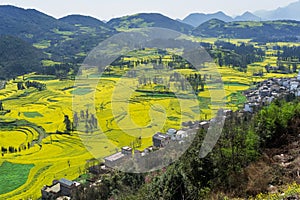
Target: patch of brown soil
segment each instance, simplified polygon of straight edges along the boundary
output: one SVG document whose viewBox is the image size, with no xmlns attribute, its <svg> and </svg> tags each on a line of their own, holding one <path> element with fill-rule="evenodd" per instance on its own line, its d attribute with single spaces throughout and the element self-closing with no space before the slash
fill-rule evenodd
<svg viewBox="0 0 300 200">
<path fill-rule="evenodd" d="M 271 148 L 265 150 L 263 156 L 257 161 L 249 165 L 244 171 L 247 178 L 248 179 L 246 189 L 247 195 L 255 195 L 261 192 L 276 192 L 280 191 L 280 187 L 291 183 L 296 182 L 300 184 L 300 118 L 298 117 L 290 121 L 287 132 L 282 134 L 280 138 L 281 143 L 277 147 Z M 275 140 L 277 144 L 279 140 Z"/>
</svg>

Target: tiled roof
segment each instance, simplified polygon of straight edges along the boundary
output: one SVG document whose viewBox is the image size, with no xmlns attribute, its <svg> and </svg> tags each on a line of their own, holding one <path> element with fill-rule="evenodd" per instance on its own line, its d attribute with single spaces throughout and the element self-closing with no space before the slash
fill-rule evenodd
<svg viewBox="0 0 300 200">
<path fill-rule="evenodd" d="M 111 155 L 105 158 L 105 160 L 111 161 L 115 161 L 120 159 L 124 157 L 124 156 L 125 155 L 120 152 L 117 153 L 112 155 Z"/>
</svg>

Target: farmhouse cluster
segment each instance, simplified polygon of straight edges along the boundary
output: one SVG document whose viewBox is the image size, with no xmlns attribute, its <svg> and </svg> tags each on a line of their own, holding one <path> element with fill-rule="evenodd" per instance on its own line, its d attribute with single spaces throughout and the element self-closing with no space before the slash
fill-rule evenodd
<svg viewBox="0 0 300 200">
<path fill-rule="evenodd" d="M 285 98 L 286 100 L 290 100 L 300 96 L 300 71 L 298 75 L 298 76 L 294 78 L 272 78 L 258 83 L 254 89 L 250 89 L 244 92 L 244 94 L 247 98 L 247 102 L 244 105 L 244 111 L 246 111 L 252 113 L 259 109 L 261 106 L 265 106 L 270 104 L 273 100 L 283 98 Z"/>
<path fill-rule="evenodd" d="M 156 163 L 161 161 L 161 157 L 157 154 L 150 154 L 153 152 L 157 153 L 168 148 L 172 146 L 179 146 L 183 145 L 197 133 L 199 129 L 207 130 L 210 128 L 210 124 L 214 122 L 215 118 L 209 121 L 190 121 L 182 123 L 183 128 L 178 130 L 171 128 L 165 133 L 158 132 L 152 136 L 153 145 L 149 147 L 144 149 L 143 151 L 135 150 L 133 148 L 126 146 L 122 147 L 120 152 L 110 155 L 104 158 L 104 162 L 100 163 L 97 159 L 87 160 L 86 168 L 90 173 L 99 175 L 100 174 L 106 174 L 111 172 L 113 168 L 118 168 L 118 166 L 126 165 L 126 162 L 133 160 L 143 167 L 150 169 L 154 167 L 158 164 Z M 80 185 L 80 183 L 75 181 L 71 181 L 63 178 L 59 180 L 54 180 L 51 186 L 44 186 L 41 191 L 42 195 L 42 199 L 60 199 L 64 198 L 66 199 L 71 198 L 76 191 Z M 229 116 L 232 111 L 230 110 L 222 110 L 222 112 L 225 116 L 223 117 Z M 100 180 L 95 180 L 89 179 L 88 182 L 90 182 L 90 188 Z M 166 153 L 162 151 L 162 155 Z M 159 160 L 155 160 L 156 157 Z M 150 162 L 148 162 L 150 158 Z"/>
<path fill-rule="evenodd" d="M 133 148 L 126 146 L 121 148 L 121 151 L 111 155 L 104 158 L 104 165 L 109 168 L 118 167 L 123 165 L 130 160 L 132 160 L 138 164 L 139 168 L 150 169 L 156 166 L 159 161 L 160 157 L 156 155 L 157 159 L 153 157 L 153 152 L 159 153 L 159 150 L 165 150 L 165 149 L 178 144 L 184 144 L 188 139 L 188 137 L 196 134 L 199 128 L 208 129 L 209 127 L 209 121 L 202 122 L 196 121 L 198 122 L 192 122 L 182 123 L 185 127 L 179 130 L 171 128 L 165 133 L 158 132 L 152 136 L 152 146 L 147 147 L 142 151 L 138 150 L 134 150 Z M 151 160 L 151 162 L 147 161 Z"/>
</svg>

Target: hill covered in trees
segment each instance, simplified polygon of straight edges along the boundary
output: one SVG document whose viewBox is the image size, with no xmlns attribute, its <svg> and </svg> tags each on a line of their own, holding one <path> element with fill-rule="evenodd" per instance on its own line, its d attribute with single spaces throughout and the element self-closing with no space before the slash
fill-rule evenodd
<svg viewBox="0 0 300 200">
<path fill-rule="evenodd" d="M 73 60 L 82 57 L 100 42 L 112 35 L 116 33 L 116 31 L 100 21 L 90 17 L 80 16 L 69 16 L 59 20 L 33 9 L 24 9 L 11 6 L 0 6 L 0 15 L 1 19 L 0 26 L 0 35 L 9 35 L 17 37 L 28 42 L 38 48 L 43 49 L 43 51 L 47 53 L 49 59 L 57 61 L 67 60 L 65 59 Z M 74 20 L 79 20 L 76 24 Z"/>
<path fill-rule="evenodd" d="M 57 29 L 63 31 L 74 31 L 75 27 L 69 25 L 59 21 L 56 19 L 43 13 L 33 9 L 25 9 L 12 6 L 0 6 L 0 15 L 1 19 L 0 26 L 0 35 L 11 35 L 16 36 L 25 40 L 31 43 L 35 43 L 41 41 L 41 40 L 54 39 L 57 35 L 53 30 Z"/>
<path fill-rule="evenodd" d="M 57 19 L 36 10 L 19 8 L 12 6 L 0 6 L 0 15 L 1 19 L 0 26 L 0 35 L 10 35 L 21 39 L 46 52 L 47 59 L 56 61 L 81 62 L 87 54 L 92 49 L 105 39 L 117 33 L 116 28 L 120 31 L 125 31 L 132 28 L 159 27 L 169 29 L 183 33 L 201 37 L 234 38 L 248 38 L 258 41 L 296 41 L 300 31 L 300 22 L 294 21 L 287 21 L 245 22 L 226 22 L 215 19 L 206 22 L 195 28 L 190 25 L 186 24 L 157 13 L 144 13 L 112 19 L 106 23 L 92 17 L 79 15 L 72 15 Z"/>
<path fill-rule="evenodd" d="M 108 30 L 113 31 L 113 30 L 110 26 L 103 22 L 95 18 L 89 16 L 77 15 L 73 14 L 75 15 L 69 15 L 65 17 L 59 19 L 59 21 L 61 21 L 67 23 L 71 25 L 87 27 L 99 29 L 104 29 Z"/>
<path fill-rule="evenodd" d="M 209 21 L 202 24 L 193 30 L 192 33 L 194 36 L 207 37 L 215 37 L 248 39 L 252 39 L 258 41 L 297 41 L 300 31 L 300 22 L 296 21 L 287 20 L 271 21 L 267 21 L 259 22 L 261 21 L 245 22 L 225 22 L 217 19 L 213 19 Z"/>
<path fill-rule="evenodd" d="M 41 51 L 33 47 L 27 42 L 15 37 L 11 36 L 0 36 L 0 79 L 5 79 L 12 78 L 16 76 L 31 72 L 41 72 L 41 62 L 43 55 Z"/>
<path fill-rule="evenodd" d="M 261 42 L 278 41 L 297 41 L 300 33 L 300 22 L 283 20 L 279 21 L 251 22 L 226 22 L 215 19 L 206 22 L 195 28 L 190 25 L 174 20 L 160 14 L 154 13 L 142 13 L 113 19 L 106 23 L 92 17 L 79 15 L 72 15 L 57 19 L 36 10 L 19 8 L 12 6 L 0 6 L 0 35 L 6 35 L 1 38 L 2 42 L 6 40 L 6 45 L 11 42 L 11 46 L 21 41 L 24 54 L 31 51 L 38 52 L 36 57 L 30 61 L 26 59 L 34 56 L 24 57 L 15 57 L 14 63 L 19 62 L 18 60 L 22 60 L 24 67 L 29 63 L 35 62 L 43 57 L 44 60 L 57 61 L 65 66 L 63 67 L 58 66 L 42 70 L 47 74 L 50 70 L 53 75 L 62 68 L 67 68 L 76 64 L 82 63 L 87 54 L 102 41 L 120 31 L 126 31 L 132 28 L 156 27 L 165 28 L 187 34 L 203 37 L 230 38 L 243 38 Z M 212 52 L 212 56 L 218 61 L 220 65 L 230 65 L 238 67 L 239 70 L 244 70 L 247 64 L 261 60 L 263 53 L 249 46 L 242 47 L 235 47 L 234 50 L 222 47 L 217 50 Z M 2 56 L 2 66 L 6 67 L 12 70 L 18 70 L 15 72 L 8 71 L 2 76 L 11 75 L 9 77 L 32 71 L 37 69 L 35 64 L 23 70 L 19 67 L 16 68 L 9 64 L 5 66 L 8 63 L 12 63 L 14 55 L 19 55 L 20 49 L 10 48 L 8 52 L 10 52 L 9 57 L 6 51 Z M 14 37 L 19 39 L 14 42 L 7 35 Z M 45 54 L 40 55 L 41 51 Z M 21 40 L 28 43 L 22 43 Z"/>
<path fill-rule="evenodd" d="M 172 19 L 161 14 L 157 13 L 142 13 L 134 15 L 118 18 L 116 18 L 109 21 L 108 24 L 109 25 L 115 28 L 124 29 L 137 28 L 156 27 L 165 28 L 169 29 L 183 33 L 188 34 L 193 28 L 192 26 Z"/>
</svg>

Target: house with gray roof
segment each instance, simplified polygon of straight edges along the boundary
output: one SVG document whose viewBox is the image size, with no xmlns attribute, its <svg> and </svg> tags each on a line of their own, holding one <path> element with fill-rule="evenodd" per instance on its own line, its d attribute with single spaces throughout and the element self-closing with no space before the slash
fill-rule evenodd
<svg viewBox="0 0 300 200">
<path fill-rule="evenodd" d="M 56 199 L 61 196 L 66 196 L 71 197 L 73 193 L 80 185 L 80 183 L 73 181 L 68 180 L 68 179 L 63 178 L 59 180 L 54 180 L 52 185 L 50 186 L 44 186 L 41 191 L 42 195 L 42 199 Z"/>
<path fill-rule="evenodd" d="M 126 156 L 121 152 L 117 152 L 119 153 L 116 153 L 104 158 L 105 164 L 107 167 L 111 167 L 112 168 L 117 166 L 123 162 Z"/>
<path fill-rule="evenodd" d="M 153 146 L 158 147 L 162 147 L 166 146 L 169 142 L 170 140 L 170 136 L 166 134 L 163 134 L 159 132 L 155 134 L 155 136 L 154 134 L 152 138 L 153 144 Z"/>
</svg>

